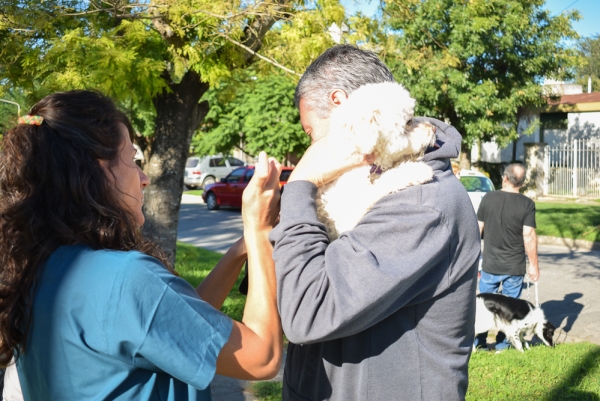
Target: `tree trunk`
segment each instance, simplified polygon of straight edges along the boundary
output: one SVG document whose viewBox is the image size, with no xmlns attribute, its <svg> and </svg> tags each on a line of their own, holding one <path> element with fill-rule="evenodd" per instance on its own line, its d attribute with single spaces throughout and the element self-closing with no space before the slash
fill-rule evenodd
<svg viewBox="0 0 600 401">
<path fill-rule="evenodd" d="M 164 91 L 153 100 L 157 114 L 155 125 L 154 138 L 149 159 L 146 164 L 145 171 L 151 181 L 145 192 L 144 212 L 146 219 L 143 229 L 144 236 L 159 245 L 167 252 L 170 261 L 174 264 L 175 258 L 178 221 L 183 185 L 183 175 L 192 135 L 208 112 L 208 102 L 198 102 L 201 97 L 208 89 L 208 85 L 202 82 L 199 75 L 195 72 L 189 71 L 178 84 L 172 83 L 166 74 L 165 78 L 169 81 L 170 91 Z"/>
<path fill-rule="evenodd" d="M 467 146 L 467 145 L 464 141 L 461 145 L 461 149 L 459 163 L 461 169 L 471 169 L 471 148 Z"/>
<path fill-rule="evenodd" d="M 459 133 L 463 139 L 461 143 L 461 149 L 458 161 L 460 168 L 466 170 L 471 169 L 471 148 L 467 144 L 465 140 L 465 133 L 462 124 L 462 120 L 458 116 L 455 109 L 453 107 L 449 107 L 445 109 L 443 114 L 446 116 L 445 122 L 453 126 Z"/>
</svg>

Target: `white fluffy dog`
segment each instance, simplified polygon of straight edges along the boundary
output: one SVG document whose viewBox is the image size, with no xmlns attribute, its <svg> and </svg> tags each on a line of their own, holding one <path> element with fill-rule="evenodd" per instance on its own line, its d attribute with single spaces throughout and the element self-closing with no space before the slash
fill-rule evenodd
<svg viewBox="0 0 600 401">
<path fill-rule="evenodd" d="M 415 101 L 404 87 L 397 83 L 385 83 L 364 85 L 352 93 L 347 100 L 332 111 L 328 139 L 332 149 L 353 154 L 369 155 L 374 152 L 376 158 L 373 166 L 361 166 L 345 173 L 333 181 L 320 188 L 317 194 L 317 210 L 319 220 L 326 226 L 329 237 L 333 241 L 343 232 L 352 229 L 376 202 L 384 196 L 407 187 L 424 183 L 432 180 L 433 172 L 431 168 L 420 160 L 427 148 L 435 143 L 435 128 L 429 123 L 414 124 L 412 119 L 414 111 Z"/>
</svg>

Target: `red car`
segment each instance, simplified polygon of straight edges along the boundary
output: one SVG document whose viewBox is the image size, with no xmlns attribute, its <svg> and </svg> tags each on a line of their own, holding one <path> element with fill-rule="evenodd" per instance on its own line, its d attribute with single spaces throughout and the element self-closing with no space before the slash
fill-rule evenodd
<svg viewBox="0 0 600 401">
<path fill-rule="evenodd" d="M 242 194 L 254 173 L 254 166 L 239 167 L 233 171 L 219 182 L 213 184 L 207 185 L 203 192 L 202 197 L 209 210 L 217 210 L 220 206 L 242 207 Z M 283 186 L 287 181 L 293 169 L 292 167 L 283 167 L 280 176 L 280 186 Z"/>
</svg>

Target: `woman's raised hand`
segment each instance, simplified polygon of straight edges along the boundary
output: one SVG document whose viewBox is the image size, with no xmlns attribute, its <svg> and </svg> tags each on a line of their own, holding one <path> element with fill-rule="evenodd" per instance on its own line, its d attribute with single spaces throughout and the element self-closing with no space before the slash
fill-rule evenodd
<svg viewBox="0 0 600 401">
<path fill-rule="evenodd" d="M 279 178 L 281 171 L 281 165 L 275 158 L 268 158 L 266 152 L 260 152 L 258 161 L 255 167 L 255 173 L 244 191 L 242 199 L 242 216 L 245 233 L 247 229 L 254 232 L 260 232 L 269 231 L 276 225 L 279 214 L 279 207 L 280 193 Z"/>
<path fill-rule="evenodd" d="M 281 166 L 275 159 L 267 157 L 266 152 L 261 152 L 253 177 L 244 191 L 242 199 L 242 215 L 244 226 L 244 238 L 249 267 L 248 284 L 248 291 L 242 323 L 234 321 L 231 335 L 221 352 L 217 361 L 217 373 L 247 380 L 267 379 L 274 377 L 279 370 L 283 351 L 283 340 L 280 320 L 277 309 L 275 268 L 272 253 L 273 249 L 267 236 L 278 220 L 280 195 L 279 178 Z"/>
</svg>

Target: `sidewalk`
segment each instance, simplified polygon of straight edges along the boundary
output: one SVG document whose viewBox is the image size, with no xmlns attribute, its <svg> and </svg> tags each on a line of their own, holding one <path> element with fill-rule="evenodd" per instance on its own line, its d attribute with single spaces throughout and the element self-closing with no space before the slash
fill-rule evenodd
<svg viewBox="0 0 600 401">
<path fill-rule="evenodd" d="M 547 317 L 558 329 L 555 334 L 555 342 L 562 343 L 585 341 L 600 344 L 600 251 L 584 251 L 571 249 L 565 246 L 556 246 L 540 245 L 538 250 L 540 270 L 539 291 L 539 299 Z M 529 300 L 535 303 L 535 295 L 532 285 Z M 527 299 L 527 289 L 520 298 Z"/>
</svg>

